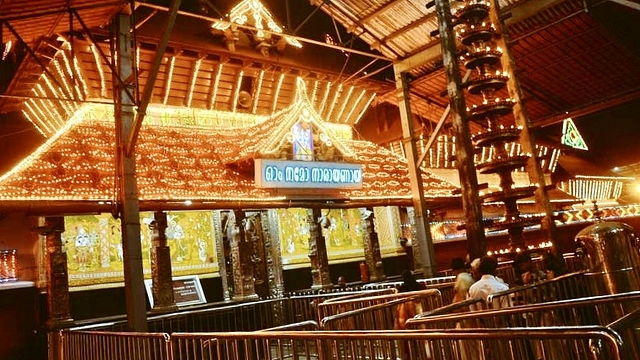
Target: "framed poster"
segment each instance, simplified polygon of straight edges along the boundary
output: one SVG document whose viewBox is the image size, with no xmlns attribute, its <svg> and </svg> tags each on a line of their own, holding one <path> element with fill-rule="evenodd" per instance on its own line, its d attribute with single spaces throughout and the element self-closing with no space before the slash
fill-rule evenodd
<svg viewBox="0 0 640 360">
<path fill-rule="evenodd" d="M 177 306 L 182 306 L 206 303 L 206 299 L 198 276 L 185 276 L 173 277 L 173 283 L 174 301 Z M 145 279 L 145 286 L 151 308 L 154 306 L 154 302 L 152 288 L 152 279 Z"/>
</svg>

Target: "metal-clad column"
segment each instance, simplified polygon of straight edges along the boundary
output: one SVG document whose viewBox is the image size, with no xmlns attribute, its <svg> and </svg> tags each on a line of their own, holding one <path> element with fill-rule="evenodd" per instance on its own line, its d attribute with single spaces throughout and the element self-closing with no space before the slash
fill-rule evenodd
<svg viewBox="0 0 640 360">
<path fill-rule="evenodd" d="M 126 94 L 125 89 L 119 88 L 114 93 L 114 100 L 116 127 L 120 132 L 117 137 L 117 149 L 119 156 L 119 161 L 118 165 L 121 209 L 121 223 L 123 239 L 124 273 L 126 302 L 128 325 L 130 331 L 146 332 L 147 328 L 146 300 L 143 273 L 140 231 L 139 206 L 137 190 L 135 152 L 127 156 L 123 140 L 131 135 L 134 116 L 133 100 Z M 119 76 L 123 81 L 132 75 L 132 59 L 130 27 L 130 17 L 124 13 L 116 16 L 116 49 L 118 56 L 116 60 L 118 72 L 112 76 Z M 113 81 L 114 87 L 121 82 Z"/>
<path fill-rule="evenodd" d="M 234 210 L 229 220 L 230 222 L 227 228 L 227 235 L 230 242 L 233 271 L 233 293 L 232 300 L 237 301 L 257 300 L 259 298 L 255 291 L 255 283 L 253 263 L 252 258 L 254 237 L 245 230 L 253 228 L 255 232 L 255 225 L 251 222 L 252 220 L 247 218 L 244 210 Z"/>
<path fill-rule="evenodd" d="M 373 207 L 361 208 L 362 218 L 363 233 L 365 263 L 369 274 L 369 280 L 373 282 L 386 280 L 386 277 L 384 271 L 380 249 L 379 240 L 374 221 L 375 215 Z"/>
<path fill-rule="evenodd" d="M 65 230 L 64 217 L 58 216 L 54 217 L 46 217 L 44 220 L 44 225 L 37 229 L 39 233 L 45 237 L 45 263 L 47 283 L 46 282 L 47 296 L 47 308 L 48 312 L 47 327 L 52 330 L 61 328 L 74 324 L 70 314 L 69 295 L 69 287 L 67 257 L 62 241 L 62 234 Z"/>
<path fill-rule="evenodd" d="M 178 308 L 175 303 L 172 276 L 172 269 L 170 252 L 170 248 L 167 244 L 166 232 L 167 226 L 167 213 L 162 211 L 156 211 L 154 214 L 154 221 L 148 226 L 153 234 L 150 253 L 151 257 L 152 289 L 152 294 L 154 301 L 152 312 L 167 312 L 176 311 Z"/>
<path fill-rule="evenodd" d="M 419 157 L 414 137 L 414 131 L 412 115 L 410 106 L 409 83 L 408 73 L 404 72 L 396 73 L 396 86 L 403 132 L 403 142 L 405 145 L 405 151 L 407 159 L 411 186 L 416 228 L 416 238 L 412 239 L 412 243 L 413 255 L 416 269 L 421 267 L 424 277 L 434 277 L 437 271 L 435 257 L 435 251 L 430 230 L 428 210 L 425 202 L 423 184 L 419 164 L 416 163 Z"/>
<path fill-rule="evenodd" d="M 329 220 L 325 217 L 322 217 L 322 209 L 314 208 L 312 209 L 307 209 L 307 223 L 309 227 L 309 231 L 310 235 L 309 240 L 309 256 L 311 263 L 312 289 L 320 289 L 333 287 L 330 277 L 326 244 L 326 241 L 322 233 L 322 229 L 319 225 L 319 220 L 325 227 Z"/>
<path fill-rule="evenodd" d="M 531 130 L 531 123 L 522 94 L 522 91 L 518 80 L 517 80 L 515 64 L 508 42 L 508 32 L 507 28 L 499 15 L 500 10 L 498 1 L 492 0 L 489 15 L 490 20 L 496 27 L 499 36 L 494 39 L 495 44 L 504 50 L 501 59 L 501 63 L 502 69 L 510 74 L 507 86 L 510 98 L 515 100 L 515 104 L 513 108 L 513 113 L 515 120 L 517 126 L 522 127 L 520 134 L 520 143 L 524 153 L 530 153 L 531 157 L 528 160 L 526 167 L 530 182 L 539 185 L 534 193 L 538 212 L 544 212 L 545 216 L 542 221 L 541 226 L 547 237 L 552 243 L 554 248 L 554 252 L 560 256 L 563 254 L 562 243 L 558 241 L 557 230 L 554 219 L 554 212 L 547 192 L 545 188 L 545 181 L 544 174 L 537 157 L 535 146 L 535 137 Z"/>
<path fill-rule="evenodd" d="M 486 243 L 482 215 L 481 203 L 478 194 L 479 190 L 469 126 L 466 117 L 466 109 L 465 100 L 461 84 L 461 77 L 459 68 L 456 43 L 452 28 L 451 10 L 448 0 L 435 0 L 445 73 L 448 80 L 447 90 L 451 107 L 452 126 L 456 137 L 456 164 L 458 169 L 461 187 L 462 200 L 465 217 L 465 223 L 469 254 L 472 259 L 486 255 Z"/>
</svg>

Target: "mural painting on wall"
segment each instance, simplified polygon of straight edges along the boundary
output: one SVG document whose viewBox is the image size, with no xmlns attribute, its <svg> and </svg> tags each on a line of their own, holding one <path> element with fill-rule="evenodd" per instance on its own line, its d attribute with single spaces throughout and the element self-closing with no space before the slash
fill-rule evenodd
<svg viewBox="0 0 640 360">
<path fill-rule="evenodd" d="M 72 216 L 65 217 L 65 231 L 62 235 L 68 258 L 69 286 L 93 285 L 123 282 L 123 254 L 120 221 L 115 219 L 109 214 L 94 215 Z M 172 276 L 212 274 L 218 270 L 213 227 L 213 211 L 191 211 L 187 212 L 167 212 L 167 245 L 171 248 Z M 150 253 L 152 233 L 148 226 L 153 220 L 153 213 L 140 213 L 141 240 L 143 264 L 145 277 L 150 277 Z"/>
<path fill-rule="evenodd" d="M 362 218 L 360 210 L 356 209 L 334 209 L 323 213 L 329 220 L 329 226 L 322 231 L 326 241 L 328 257 L 329 260 L 348 259 L 362 259 L 364 256 Z"/>
<path fill-rule="evenodd" d="M 323 215 L 327 217 L 326 228 L 323 228 L 323 234 L 325 238 L 329 260 L 348 259 L 363 259 L 363 235 L 361 221 L 361 215 L 359 209 L 335 209 L 333 210 L 323 210 Z M 309 227 L 307 223 L 307 209 L 277 209 L 278 214 L 283 262 L 285 265 L 304 264 L 309 263 Z"/>
<path fill-rule="evenodd" d="M 400 244 L 400 239 L 398 235 L 400 226 L 400 218 L 398 209 L 395 207 L 374 207 L 374 219 L 375 229 L 378 236 L 379 246 L 382 257 L 391 256 L 395 256 L 402 251 Z"/>
</svg>

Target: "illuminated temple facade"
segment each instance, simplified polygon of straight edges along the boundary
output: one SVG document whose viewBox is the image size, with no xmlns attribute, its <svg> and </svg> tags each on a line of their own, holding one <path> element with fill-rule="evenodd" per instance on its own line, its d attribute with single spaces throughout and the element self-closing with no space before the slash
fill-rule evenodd
<svg viewBox="0 0 640 360">
<path fill-rule="evenodd" d="M 338 274 L 329 273 L 329 264 L 363 263 L 370 280 L 384 280 L 383 259 L 400 258 L 396 264 L 407 267 L 400 239 L 416 235 L 408 164 L 401 144 L 378 145 L 354 136 L 354 129 L 380 93 L 395 93 L 387 84 L 365 80 L 349 83 L 331 71 L 303 69 L 294 52 L 302 45 L 287 36 L 267 38 L 258 33 L 239 30 L 224 22 L 203 25 L 216 38 L 215 49 L 206 52 L 185 26 L 180 47 L 171 47 L 165 52 L 135 148 L 137 192 L 140 211 L 140 236 L 145 279 L 153 278 L 161 267 L 174 277 L 195 277 L 220 280 L 223 300 L 246 300 L 281 295 L 285 289 L 285 271 L 305 270 L 314 288 L 331 287 Z M 53 253 L 65 255 L 67 290 L 87 290 L 122 286 L 124 262 L 118 188 L 112 73 L 108 45 L 80 39 L 69 40 L 61 36 L 47 39 L 39 54 L 51 59 L 46 71 L 39 70 L 35 81 L 32 74 L 19 71 L 9 91 L 29 98 L 20 105 L 24 115 L 47 140 L 39 149 L 0 178 L 0 210 L 37 216 L 37 222 L 14 214 L 0 226 L 9 236 L 7 243 L 20 243 L 21 279 L 50 284 L 51 267 L 44 266 L 46 255 Z M 422 159 L 423 194 L 431 215 L 431 238 L 439 247 L 438 266 L 445 269 L 452 256 L 466 252 L 463 242 L 457 242 L 455 251 L 444 247 L 464 238 L 458 178 L 453 159 L 455 141 L 444 134 Z M 589 179 L 567 181 L 566 190 L 553 193 L 556 210 L 565 210 L 565 222 L 593 221 L 593 211 L 573 208 L 591 194 L 579 195 L 577 190 L 588 186 L 599 191 L 598 195 L 609 200 L 619 196 L 622 179 Z M 141 88 L 146 85 L 157 45 L 146 40 L 141 30 L 134 65 Z M 544 168 L 550 175 L 558 161 L 560 150 L 541 146 L 537 148 Z M 490 218 L 502 215 L 500 203 L 483 204 L 484 217 Z M 525 214 L 536 211 L 532 197 L 519 200 Z M 527 176 L 521 171 L 513 175 L 517 186 L 530 186 Z M 621 217 L 638 215 L 638 206 L 609 215 Z M 487 191 L 495 190 L 499 181 L 486 176 Z M 262 17 L 248 17 L 277 27 L 264 11 Z M 246 47 L 245 37 L 260 40 L 257 48 Z M 276 61 L 268 56 L 275 50 L 282 56 Z M 62 321 L 69 313 L 50 313 Z M 243 17 L 232 12 L 230 22 Z M 488 247 L 496 252 L 504 242 Z M 154 248 L 165 248 L 164 258 Z M 42 231 L 46 224 L 54 233 Z M 478 161 L 491 154 L 480 153 Z"/>
</svg>

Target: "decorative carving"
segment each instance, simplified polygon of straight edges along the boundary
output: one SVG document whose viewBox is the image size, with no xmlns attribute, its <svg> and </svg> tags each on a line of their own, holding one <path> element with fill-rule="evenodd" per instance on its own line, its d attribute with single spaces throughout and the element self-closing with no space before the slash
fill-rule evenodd
<svg viewBox="0 0 640 360">
<path fill-rule="evenodd" d="M 362 217 L 362 221 L 364 232 L 364 250 L 365 262 L 368 272 L 370 281 L 381 281 L 386 279 L 384 272 L 378 236 L 375 227 L 375 217 L 373 208 L 361 208 Z"/>
<path fill-rule="evenodd" d="M 413 265 L 414 269 L 421 269 L 423 266 L 421 259 L 421 250 L 418 241 L 411 241 L 411 255 L 413 259 Z M 411 239 L 417 239 L 417 226 L 415 210 L 412 206 L 407 208 L 407 213 L 410 225 L 411 233 Z"/>
<path fill-rule="evenodd" d="M 227 228 L 227 235 L 229 239 L 233 269 L 233 278 L 234 282 L 233 295 L 232 300 L 237 301 L 252 300 L 258 298 L 255 289 L 253 269 L 253 265 L 251 261 L 252 247 L 252 243 L 245 233 L 245 227 L 246 221 L 244 211 L 237 210 L 229 213 L 229 222 Z"/>
<path fill-rule="evenodd" d="M 330 288 L 334 285 L 331 282 L 330 277 L 325 239 L 319 226 L 318 227 L 318 222 L 321 218 L 322 214 L 320 209 L 307 209 L 307 221 L 309 225 L 310 232 L 309 245 L 309 257 L 311 261 L 312 289 Z"/>
<path fill-rule="evenodd" d="M 152 291 L 154 302 L 153 312 L 166 312 L 173 311 L 177 309 L 174 299 L 170 249 L 167 245 L 166 231 L 167 227 L 167 213 L 158 210 L 154 214 L 154 220 L 148 225 L 152 233 L 151 260 L 152 282 Z"/>
<path fill-rule="evenodd" d="M 69 290 L 68 277 L 67 256 L 63 247 L 61 234 L 65 231 L 64 222 L 64 217 L 46 217 L 43 226 L 36 229 L 41 235 L 45 236 L 46 258 L 47 295 L 47 307 L 49 317 L 47 321 L 48 328 L 53 329 L 65 327 L 73 323 L 70 313 L 69 302 Z"/>
<path fill-rule="evenodd" d="M 213 221 L 216 243 L 215 242 L 219 269 L 219 273 L 221 277 L 222 283 L 223 297 L 225 301 L 231 301 L 233 290 L 233 282 L 229 282 L 229 279 L 233 279 L 230 251 L 226 251 L 226 248 L 229 248 L 226 229 L 228 224 L 229 217 L 227 212 L 215 211 L 213 217 Z"/>
</svg>

